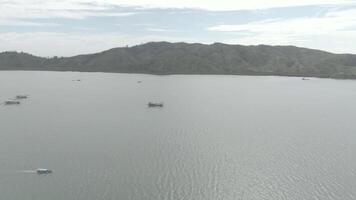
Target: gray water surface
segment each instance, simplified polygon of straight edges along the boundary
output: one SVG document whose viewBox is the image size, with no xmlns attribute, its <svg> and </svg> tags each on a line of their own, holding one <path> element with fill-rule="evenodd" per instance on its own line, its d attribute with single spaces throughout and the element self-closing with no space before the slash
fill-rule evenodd
<svg viewBox="0 0 356 200">
<path fill-rule="evenodd" d="M 356 200 L 356 81 L 345 80 L 315 79 L 304 81 L 296 77 L 203 76 L 162 76 L 118 74 L 61 72 L 20 72 L 2 71 L 0 75 L 0 103 L 21 93 L 30 96 L 18 106 L 0 106 L 0 199 L 9 200 L 172 200 L 285 200 L 315 199 L 326 200 Z M 54 170 L 54 174 L 38 175 L 31 170 L 42 167 Z M 148 109 L 148 101 L 164 102 L 164 108 Z"/>
</svg>

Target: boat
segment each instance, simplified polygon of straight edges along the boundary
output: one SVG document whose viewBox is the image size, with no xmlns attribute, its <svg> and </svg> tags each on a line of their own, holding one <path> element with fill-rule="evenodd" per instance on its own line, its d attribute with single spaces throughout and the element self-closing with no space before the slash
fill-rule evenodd
<svg viewBox="0 0 356 200">
<path fill-rule="evenodd" d="M 17 94 L 16 99 L 25 99 L 29 97 L 26 95 L 18 95 Z"/>
<path fill-rule="evenodd" d="M 36 173 L 39 174 L 49 174 L 53 172 L 53 171 L 49 169 L 39 168 L 37 170 L 36 168 Z"/>
<path fill-rule="evenodd" d="M 6 106 L 7 105 L 17 105 L 21 103 L 19 101 L 9 100 L 4 102 Z"/>
<path fill-rule="evenodd" d="M 155 103 L 149 102 L 148 105 L 148 107 L 163 107 L 163 103 Z"/>
<path fill-rule="evenodd" d="M 302 78 L 302 80 L 311 80 L 308 78 L 304 78 L 306 77 Z"/>
</svg>

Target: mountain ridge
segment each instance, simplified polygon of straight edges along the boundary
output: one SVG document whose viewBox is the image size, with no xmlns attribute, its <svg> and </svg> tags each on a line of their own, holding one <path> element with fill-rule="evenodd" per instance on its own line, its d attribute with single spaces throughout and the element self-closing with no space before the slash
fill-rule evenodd
<svg viewBox="0 0 356 200">
<path fill-rule="evenodd" d="M 320 50 L 291 46 L 278 46 L 260 45 L 254 46 L 232 45 L 220 43 L 216 43 L 208 45 L 197 43 L 188 43 L 150 42 L 144 44 L 131 47 L 119 47 L 92 54 L 85 54 L 69 57 L 60 57 L 46 58 L 32 55 L 27 53 L 7 52 L 0 53 L 0 70 L 26 70 L 59 71 L 102 72 L 127 73 L 161 74 L 216 74 L 239 75 L 275 75 L 350 79 L 356 79 L 356 55 L 352 54 L 335 54 Z"/>
</svg>

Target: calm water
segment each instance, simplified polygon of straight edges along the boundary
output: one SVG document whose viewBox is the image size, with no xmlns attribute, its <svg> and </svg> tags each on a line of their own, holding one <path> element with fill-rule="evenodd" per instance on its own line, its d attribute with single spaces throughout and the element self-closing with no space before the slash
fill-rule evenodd
<svg viewBox="0 0 356 200">
<path fill-rule="evenodd" d="M 0 106 L 0 199 L 9 200 L 167 200 L 281 200 L 288 199 L 356 200 L 356 81 L 321 79 L 303 81 L 299 78 L 281 77 L 215 76 L 161 76 L 91 73 L 53 72 L 0 72 L 0 101 L 2 102 L 19 94 L 31 95 L 18 106 Z M 55 173 L 48 175 L 38 175 L 30 171 L 39 167 L 53 169 Z M 165 108 L 150 109 L 145 105 L 150 101 L 165 102 Z"/>
</svg>

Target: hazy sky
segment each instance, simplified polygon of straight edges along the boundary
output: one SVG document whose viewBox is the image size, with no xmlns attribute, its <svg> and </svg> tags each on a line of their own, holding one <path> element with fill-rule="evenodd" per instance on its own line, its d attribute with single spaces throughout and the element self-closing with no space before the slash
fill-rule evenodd
<svg viewBox="0 0 356 200">
<path fill-rule="evenodd" d="M 96 52 L 119 46 L 134 45 L 151 41 L 159 41 L 213 43 L 218 42 L 251 45 L 261 44 L 282 45 L 294 45 L 325 50 L 340 53 L 356 53 L 356 0 L 0 0 L 0 51 L 23 51 L 42 56 L 69 56 L 79 54 Z"/>
</svg>

